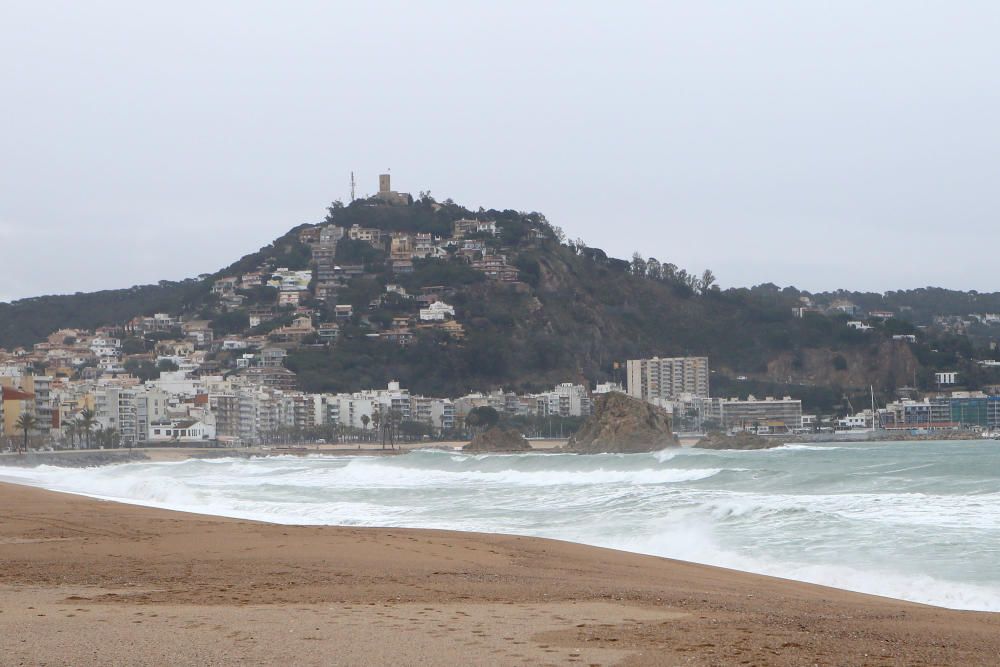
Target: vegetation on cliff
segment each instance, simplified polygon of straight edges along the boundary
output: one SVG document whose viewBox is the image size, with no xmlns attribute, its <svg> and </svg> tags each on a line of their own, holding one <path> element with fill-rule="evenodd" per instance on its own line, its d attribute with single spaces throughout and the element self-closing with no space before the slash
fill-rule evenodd
<svg viewBox="0 0 1000 667">
<path fill-rule="evenodd" d="M 470 218 L 496 221 L 498 234 L 478 237 L 487 249 L 504 254 L 521 275 L 518 283 L 495 282 L 455 255 L 413 261 L 413 273 L 393 273 L 387 253 L 358 240 L 338 244 L 338 261 L 360 265 L 365 273 L 351 279 L 338 293 L 336 303 L 353 305 L 356 315 L 341 324 L 339 340 L 333 345 L 304 345 L 291 350 L 286 362 L 304 389 L 315 391 L 351 391 L 398 380 L 419 394 L 450 395 L 502 386 L 513 390 L 538 390 L 560 382 L 622 380 L 621 363 L 628 358 L 703 354 L 711 358 L 713 395 L 745 395 L 750 392 L 802 395 L 808 408 L 831 409 L 846 396 L 867 393 L 869 384 L 886 395 L 899 384 L 933 385 L 933 370 L 959 370 L 969 389 L 1000 379 L 972 361 L 985 355 L 980 344 L 966 338 L 914 328 L 903 315 L 924 295 L 938 307 L 961 312 L 975 305 L 993 307 L 994 297 L 934 290 L 888 294 L 880 301 L 853 294 L 862 307 L 870 302 L 895 307 L 900 316 L 874 322 L 872 331 L 858 331 L 848 325 L 848 317 L 809 313 L 796 318 L 792 311 L 807 293 L 771 285 L 720 290 L 711 271 L 691 273 L 655 258 L 616 259 L 580 240 L 569 241 L 540 214 L 503 210 L 472 210 L 423 195 L 410 206 L 377 205 L 367 200 L 333 205 L 322 223 L 447 236 L 456 220 Z M 275 307 L 276 291 L 269 287 L 242 288 L 243 307 L 226 310 L 211 291 L 214 280 L 264 268 L 308 269 L 312 265 L 311 248 L 299 235 L 315 225 L 300 225 L 267 246 L 215 273 L 186 281 L 87 294 L 41 297 L 0 305 L 0 346 L 30 345 L 58 328 L 122 324 L 134 316 L 163 312 L 208 320 L 218 336 L 236 333 L 267 334 L 294 319 L 290 307 Z M 380 298 L 389 283 L 401 285 L 412 294 L 431 286 L 445 287 L 465 334 L 460 338 L 421 328 L 407 347 L 370 335 L 409 307 L 396 298 Z M 333 301 L 309 300 L 316 322 L 334 320 Z M 265 306 L 277 310 L 275 318 L 249 330 L 248 311 Z M 916 335 L 916 342 L 892 341 L 893 334 Z M 816 295 L 828 299 L 845 294 Z"/>
</svg>

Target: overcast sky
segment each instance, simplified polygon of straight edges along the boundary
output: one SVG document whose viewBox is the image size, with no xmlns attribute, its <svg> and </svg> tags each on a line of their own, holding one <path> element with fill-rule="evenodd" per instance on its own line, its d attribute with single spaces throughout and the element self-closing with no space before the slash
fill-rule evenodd
<svg viewBox="0 0 1000 667">
<path fill-rule="evenodd" d="M 2 2 L 0 23 L 0 300 L 176 279 L 216 270 L 303 222 L 319 222 L 329 201 L 348 198 L 352 169 L 365 193 L 377 190 L 377 173 L 391 167 L 394 190 L 431 192 L 467 205 L 541 211 L 570 235 L 625 258 L 638 251 L 692 270 L 712 268 L 723 286 L 772 282 L 814 290 L 846 288 L 878 291 L 932 285 L 986 291 L 1000 290 L 994 258 L 1000 243 L 1000 6 L 993 2 L 540 2 L 521 3 L 229 2 Z"/>
</svg>

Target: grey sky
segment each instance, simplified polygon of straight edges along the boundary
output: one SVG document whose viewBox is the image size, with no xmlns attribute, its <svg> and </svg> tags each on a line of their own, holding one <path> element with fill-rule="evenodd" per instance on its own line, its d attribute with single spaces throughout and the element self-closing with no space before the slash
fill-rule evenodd
<svg viewBox="0 0 1000 667">
<path fill-rule="evenodd" d="M 349 171 L 354 170 L 365 192 L 375 191 L 379 172 L 391 166 L 395 189 L 452 198 L 468 205 L 541 211 L 570 234 L 625 258 L 635 249 L 694 271 L 711 267 L 725 287 L 770 281 L 816 290 L 840 287 L 879 290 L 933 285 L 986 291 L 1000 289 L 993 265 L 998 243 L 1000 132 L 1000 6 L 986 2 L 692 2 L 680 3 L 363 3 L 3 2 L 0 6 L 0 263 L 0 299 L 125 286 L 210 272 L 269 242 L 295 224 L 319 221 L 331 199 L 347 199 Z"/>
</svg>

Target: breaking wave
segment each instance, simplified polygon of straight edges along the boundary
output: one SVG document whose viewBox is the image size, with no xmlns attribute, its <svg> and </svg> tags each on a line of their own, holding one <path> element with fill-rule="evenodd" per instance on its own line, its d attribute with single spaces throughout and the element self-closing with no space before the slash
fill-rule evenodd
<svg viewBox="0 0 1000 667">
<path fill-rule="evenodd" d="M 649 454 L 618 455 L 526 454 L 497 455 L 425 450 L 398 457 L 334 456 L 196 460 L 166 463 L 134 463 L 83 470 L 43 466 L 34 469 L 0 468 L 0 479 L 130 503 L 279 523 L 419 527 L 537 535 L 693 561 L 954 608 L 1000 611 L 1000 481 L 993 471 L 1000 470 L 1000 446 L 988 441 L 790 445 L 763 451 L 671 450 Z"/>
</svg>

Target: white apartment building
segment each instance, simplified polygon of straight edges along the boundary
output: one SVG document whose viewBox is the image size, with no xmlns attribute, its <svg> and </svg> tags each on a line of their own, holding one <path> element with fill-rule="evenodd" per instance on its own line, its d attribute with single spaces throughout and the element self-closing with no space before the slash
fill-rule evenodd
<svg viewBox="0 0 1000 667">
<path fill-rule="evenodd" d="M 655 357 L 650 359 L 628 360 L 626 365 L 627 375 L 627 393 L 631 396 L 655 403 L 661 403 L 678 399 L 684 394 L 702 398 L 709 397 L 709 366 L 707 357 L 689 357 L 661 358 Z"/>
<path fill-rule="evenodd" d="M 378 403 L 373 395 L 357 394 L 331 394 L 325 396 L 328 423 L 341 425 L 352 428 L 361 429 L 365 428 L 362 416 L 368 417 L 370 427 L 373 414 L 377 411 Z"/>
<path fill-rule="evenodd" d="M 90 347 L 91 352 L 96 356 L 100 358 L 116 358 L 120 356 L 121 352 L 121 340 L 116 338 L 95 337 L 91 340 Z"/>
<path fill-rule="evenodd" d="M 164 420 L 167 415 L 169 393 L 142 387 L 129 387 L 109 386 L 95 390 L 95 417 L 98 424 L 105 429 L 115 429 L 120 435 L 123 446 L 134 445 L 147 440 L 151 422 Z"/>
<path fill-rule="evenodd" d="M 426 308 L 419 309 L 419 319 L 422 321 L 445 321 L 447 316 L 454 318 L 455 314 L 454 307 L 442 301 L 437 301 L 432 303 Z"/>
<path fill-rule="evenodd" d="M 760 400 L 751 394 L 746 400 L 734 399 L 714 399 L 703 402 L 704 410 L 704 418 L 714 420 L 725 430 L 742 430 L 763 433 L 777 433 L 802 429 L 802 401 L 787 396 L 780 399 L 769 397 Z"/>
<path fill-rule="evenodd" d="M 551 391 L 536 395 L 539 415 L 544 416 L 570 416 L 574 417 L 587 416 L 591 415 L 591 400 L 586 386 L 569 383 L 563 383 L 558 385 Z"/>
</svg>

